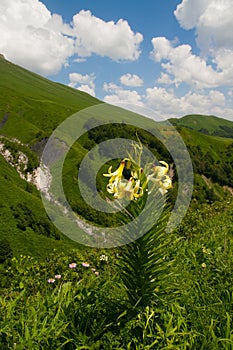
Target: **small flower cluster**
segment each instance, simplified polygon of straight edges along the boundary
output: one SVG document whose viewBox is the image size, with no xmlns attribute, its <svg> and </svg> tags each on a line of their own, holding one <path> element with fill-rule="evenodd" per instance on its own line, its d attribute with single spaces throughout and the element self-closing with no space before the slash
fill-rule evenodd
<svg viewBox="0 0 233 350">
<path fill-rule="evenodd" d="M 58 274 L 53 277 L 55 278 L 50 278 L 46 281 L 50 284 L 54 284 L 57 279 L 61 279 L 62 277 L 62 276 Z M 73 269 L 77 268 L 77 263 L 73 262 L 74 263 L 70 263 L 69 266 L 70 269 Z M 91 265 L 87 262 L 83 262 L 81 263 L 82 267 L 87 268 L 91 267 L 89 266 Z M 91 272 L 92 270 L 96 276 L 99 276 L 99 272 L 98 271 L 97 272 L 95 268 L 91 268 Z"/>
<path fill-rule="evenodd" d="M 213 252 L 208 248 L 206 248 L 203 244 L 202 246 L 202 252 L 205 254 L 209 255 Z"/>
<path fill-rule="evenodd" d="M 102 254 L 99 258 L 100 261 L 104 261 L 107 262 L 108 260 L 108 256 L 104 254 Z"/>
<path fill-rule="evenodd" d="M 83 262 L 81 263 L 82 267 L 87 268 L 91 267 L 89 266 L 91 265 L 87 262 Z M 73 269 L 77 267 L 77 263 L 70 263 L 69 266 L 69 268 Z M 91 268 L 91 271 L 95 272 L 96 275 L 100 275 L 99 274 L 98 270 L 97 272 L 95 268 Z"/>
<path fill-rule="evenodd" d="M 58 279 L 61 279 L 63 277 L 60 275 L 55 275 L 54 278 L 49 278 L 47 282 L 50 283 L 50 284 L 55 282 L 57 278 Z"/>
</svg>

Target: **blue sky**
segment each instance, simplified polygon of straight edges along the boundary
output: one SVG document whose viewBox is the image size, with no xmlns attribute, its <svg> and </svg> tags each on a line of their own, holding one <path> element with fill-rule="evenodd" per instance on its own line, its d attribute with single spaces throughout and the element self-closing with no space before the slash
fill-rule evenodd
<svg viewBox="0 0 233 350">
<path fill-rule="evenodd" d="M 116 104 L 126 103 L 130 105 L 148 108 L 165 117 L 180 117 L 189 113 L 215 115 L 233 120 L 233 35 L 232 30 L 233 4 L 232 0 L 146 0 L 142 1 L 124 0 L 68 0 L 1 0 L 0 9 L 0 30 L 2 34 L 0 40 L 0 51 L 6 58 L 15 63 L 49 78 L 87 92 L 109 103 Z"/>
</svg>

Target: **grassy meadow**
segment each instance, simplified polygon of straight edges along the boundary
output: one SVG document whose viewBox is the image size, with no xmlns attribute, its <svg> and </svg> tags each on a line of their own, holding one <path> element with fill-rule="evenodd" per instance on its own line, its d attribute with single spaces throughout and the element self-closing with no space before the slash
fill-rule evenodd
<svg viewBox="0 0 233 350">
<path fill-rule="evenodd" d="M 229 202 L 204 205 L 199 209 L 190 210 L 180 228 L 168 236 L 164 231 L 164 222 L 162 218 L 155 228 L 141 239 L 127 246 L 106 250 L 88 248 L 81 250 L 71 250 L 67 253 L 62 253 L 55 249 L 42 263 L 32 256 L 22 255 L 7 259 L 1 267 L 1 288 L 0 339 L 1 349 L 212 349 L 232 349 L 233 343 L 232 310 L 233 256 L 232 227 L 233 201 Z"/>
</svg>

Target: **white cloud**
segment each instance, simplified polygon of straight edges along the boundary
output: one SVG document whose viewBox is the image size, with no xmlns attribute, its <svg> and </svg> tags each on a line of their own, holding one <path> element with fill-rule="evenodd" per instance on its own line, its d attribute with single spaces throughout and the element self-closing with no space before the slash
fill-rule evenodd
<svg viewBox="0 0 233 350">
<path fill-rule="evenodd" d="M 77 58 L 73 60 L 75 61 L 73 62 L 81 63 L 86 62 L 86 58 Z"/>
<path fill-rule="evenodd" d="M 190 45 L 180 45 L 176 47 L 173 47 L 170 41 L 164 37 L 157 37 L 152 39 L 152 43 L 154 48 L 151 55 L 154 60 L 161 63 L 161 67 L 169 74 L 174 77 L 173 82 L 177 84 L 183 82 L 195 88 L 207 88 L 216 87 L 224 85 L 232 85 L 233 81 L 233 67 L 232 63 L 233 56 L 233 52 L 231 51 L 222 50 L 217 52 L 215 57 L 212 62 L 217 65 L 216 71 L 211 65 L 206 63 L 205 59 L 192 53 L 192 49 Z"/>
<path fill-rule="evenodd" d="M 104 96 L 104 101 L 110 104 L 122 106 L 120 105 L 124 104 L 131 105 L 144 106 L 141 95 L 136 91 L 134 90 L 129 90 L 123 89 L 117 85 L 113 83 L 104 83 L 104 90 L 108 92 L 112 92 L 112 94 Z"/>
<path fill-rule="evenodd" d="M 107 92 L 114 92 L 120 89 L 120 87 L 114 83 L 110 82 L 111 83 L 107 83 L 105 82 L 103 86 L 104 91 Z"/>
<path fill-rule="evenodd" d="M 196 41 L 200 51 L 200 56 L 193 54 L 192 49 L 190 45 L 175 45 L 164 37 L 156 37 L 152 39 L 153 50 L 151 55 L 154 60 L 161 63 L 161 68 L 164 70 L 157 81 L 162 84 L 167 83 L 174 83 L 178 85 L 183 82 L 194 88 L 202 89 L 203 88 L 211 88 L 225 86 L 232 86 L 233 82 L 233 33 L 232 29 L 233 7 L 233 0 L 183 0 L 177 7 L 174 13 L 181 26 L 185 29 L 189 30 L 194 28 L 196 32 Z"/>
<path fill-rule="evenodd" d="M 75 54 L 81 56 L 76 58 L 77 62 L 83 61 L 88 55 L 95 54 L 109 57 L 114 60 L 136 60 L 140 54 L 139 46 L 144 37 L 139 33 L 134 33 L 130 27 L 127 21 L 120 19 L 116 24 L 112 21 L 106 22 L 92 15 L 90 11 L 81 11 L 73 17 L 73 22 L 70 24 L 65 24 L 61 16 L 51 13 L 41 1 L 37 0 L 1 0 L 0 5 L 0 52 L 9 60 L 24 67 L 43 75 L 50 75 L 58 73 L 62 67 L 68 65 L 68 59 Z"/>
<path fill-rule="evenodd" d="M 209 86 L 218 86 L 225 85 L 229 86 L 233 84 L 233 32 L 232 28 L 233 8 L 233 4 L 232 0 L 183 0 L 177 7 L 174 13 L 181 26 L 185 29 L 195 29 L 196 35 L 196 41 L 202 56 L 212 64 L 216 65 L 214 72 L 210 72 L 213 84 Z M 202 65 L 202 72 L 209 70 L 209 66 L 206 70 Z M 204 63 L 204 58 L 198 58 Z M 196 66 L 198 71 L 200 65 Z M 209 85 L 206 82 L 205 86 Z"/>
<path fill-rule="evenodd" d="M 69 75 L 70 83 L 76 83 L 87 84 L 93 87 L 94 87 L 94 82 L 95 78 L 96 78 L 94 73 L 83 75 L 79 73 L 70 73 Z"/>
<path fill-rule="evenodd" d="M 81 84 L 83 85 L 78 86 L 77 89 L 78 90 L 85 92 L 95 97 L 95 92 L 94 88 L 93 88 L 89 85 Z"/>
<path fill-rule="evenodd" d="M 161 84 L 169 85 L 174 83 L 174 82 L 169 75 L 163 72 L 162 72 L 160 76 L 157 80 L 158 83 Z"/>
<path fill-rule="evenodd" d="M 214 49 L 224 48 L 225 49 L 233 49 L 233 33 L 232 28 L 233 8 L 233 4 L 232 0 L 183 0 L 177 7 L 174 13 L 180 24 L 183 28 L 188 29 L 196 28 L 197 42 L 202 51 L 211 51 Z"/>
<path fill-rule="evenodd" d="M 6 58 L 13 62 L 39 73 L 45 75 L 54 74 L 58 72 L 63 65 L 67 64 L 67 60 L 74 52 L 73 40 L 63 34 L 67 30 L 67 26 L 63 24 L 61 17 L 57 15 L 52 15 L 40 1 L 36 0 L 2 0 L 0 6 L 0 52 L 4 54 Z"/>
<path fill-rule="evenodd" d="M 139 87 L 143 85 L 143 81 L 138 75 L 134 74 L 133 74 L 128 73 L 120 77 L 120 81 L 122 85 L 133 87 Z"/>
<path fill-rule="evenodd" d="M 200 93 L 194 92 L 189 92 L 180 97 L 176 95 L 175 89 L 167 89 L 160 87 L 147 88 L 145 95 L 140 95 L 138 92 L 124 89 L 114 83 L 105 83 L 103 87 L 108 94 L 103 98 L 105 102 L 125 108 L 152 118 L 158 120 L 162 118 L 164 119 L 174 117 L 180 117 L 189 114 L 197 114 L 214 115 L 228 119 L 233 120 L 233 109 L 228 107 L 227 106 L 232 94 L 229 91 L 229 97 L 227 101 L 223 93 L 217 90 L 211 90 L 206 93 L 204 91 Z"/>
<path fill-rule="evenodd" d="M 95 85 L 94 81 L 96 78 L 93 72 L 91 75 L 87 74 L 83 75 L 79 73 L 70 73 L 69 75 L 69 79 L 70 81 L 69 86 L 88 93 L 92 95 L 93 96 L 95 96 Z"/>
<path fill-rule="evenodd" d="M 210 90 L 207 94 L 201 93 L 190 92 L 181 97 L 177 97 L 173 89 L 169 91 L 164 88 L 158 87 L 155 87 L 146 89 L 146 102 L 147 106 L 161 114 L 166 118 L 169 117 L 177 117 L 182 116 L 188 114 L 204 114 L 209 115 L 211 114 L 225 118 L 232 119 L 233 114 L 233 110 L 226 107 L 226 101 L 223 93 L 215 90 Z"/>
<path fill-rule="evenodd" d="M 112 21 L 106 22 L 95 16 L 89 11 L 82 10 L 73 17 L 73 31 L 76 37 L 76 43 L 75 48 L 78 55 L 82 57 L 87 57 L 94 53 L 102 56 L 106 56 L 116 61 L 119 60 L 134 60 L 138 59 L 140 52 L 139 46 L 143 39 L 142 34 L 133 32 L 127 21 L 120 19 L 115 23 Z"/>
<path fill-rule="evenodd" d="M 188 0 L 183 0 L 177 7 L 174 13 L 181 26 L 185 29 L 192 29 L 197 24 L 198 20 L 208 5 L 209 0 L 196 0 L 192 1 Z"/>
</svg>

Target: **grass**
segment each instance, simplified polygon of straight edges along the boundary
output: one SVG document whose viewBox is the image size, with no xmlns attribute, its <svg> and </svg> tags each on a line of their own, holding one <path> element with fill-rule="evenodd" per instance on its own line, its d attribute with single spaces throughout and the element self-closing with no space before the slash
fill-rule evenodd
<svg viewBox="0 0 233 350">
<path fill-rule="evenodd" d="M 153 293 L 146 294 L 152 288 L 145 283 L 145 303 L 140 303 L 141 297 L 137 293 L 141 287 L 141 275 L 137 273 L 139 266 L 134 263 L 138 259 L 135 255 L 136 250 L 115 249 L 105 250 L 94 249 L 79 251 L 75 250 L 65 254 L 54 253 L 42 263 L 32 257 L 22 256 L 18 258 L 9 259 L 1 268 L 2 291 L 0 301 L 0 339 L 1 349 L 133 349 L 164 349 L 205 350 L 232 349 L 233 344 L 232 321 L 233 248 L 232 227 L 233 201 L 226 203 L 219 202 L 212 205 L 204 205 L 198 209 L 190 209 L 186 219 L 175 234 L 177 238 L 161 249 L 156 249 L 153 258 L 158 263 L 154 270 L 147 257 L 140 256 L 142 266 L 149 274 L 156 286 Z M 145 244 L 150 244 L 153 234 L 143 238 Z M 155 244 L 160 233 L 155 228 L 154 234 Z M 134 285 L 134 294 L 130 293 L 130 280 Z M 68 264 L 76 262 L 76 268 L 71 269 Z M 164 268 L 158 270 L 160 258 Z M 168 281 L 171 288 L 163 292 Z M 54 278 L 54 283 L 47 283 L 49 278 Z M 83 262 L 89 263 L 87 267 L 82 266 Z M 53 277 L 58 274 L 62 277 L 58 279 Z M 132 279 L 125 279 L 128 273 Z"/>
</svg>

